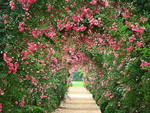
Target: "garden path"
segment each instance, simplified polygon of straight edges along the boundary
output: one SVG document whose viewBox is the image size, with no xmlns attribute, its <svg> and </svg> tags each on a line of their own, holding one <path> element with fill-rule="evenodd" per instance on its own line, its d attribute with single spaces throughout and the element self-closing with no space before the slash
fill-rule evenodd
<svg viewBox="0 0 150 113">
<path fill-rule="evenodd" d="M 59 109 L 58 109 L 54 112 L 52 113 L 101 113 L 100 110 L 95 101 L 92 97 L 92 95 L 86 88 L 82 87 L 70 87 L 69 89 L 68 96 L 67 96 L 65 101 L 62 101 Z"/>
</svg>

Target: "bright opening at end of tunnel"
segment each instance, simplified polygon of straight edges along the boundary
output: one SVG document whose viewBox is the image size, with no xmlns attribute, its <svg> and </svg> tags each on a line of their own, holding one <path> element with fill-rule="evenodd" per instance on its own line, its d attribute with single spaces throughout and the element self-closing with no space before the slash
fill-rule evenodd
<svg viewBox="0 0 150 113">
<path fill-rule="evenodd" d="M 72 87 L 84 87 L 83 77 L 84 73 L 84 71 L 82 70 L 77 69 L 73 72 L 75 73 L 72 73 Z"/>
</svg>

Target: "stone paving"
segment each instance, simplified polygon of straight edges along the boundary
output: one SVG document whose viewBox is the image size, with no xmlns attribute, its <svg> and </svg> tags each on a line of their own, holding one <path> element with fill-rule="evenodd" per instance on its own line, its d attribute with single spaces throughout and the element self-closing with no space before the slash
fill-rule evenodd
<svg viewBox="0 0 150 113">
<path fill-rule="evenodd" d="M 92 93 L 91 95 L 90 92 L 83 87 L 71 87 L 69 88 L 68 97 L 67 95 L 66 100 L 61 102 L 60 108 L 59 108 L 54 112 L 52 113 L 101 113 L 100 110 L 99 105 L 98 107 L 95 101 L 92 97 Z"/>
</svg>

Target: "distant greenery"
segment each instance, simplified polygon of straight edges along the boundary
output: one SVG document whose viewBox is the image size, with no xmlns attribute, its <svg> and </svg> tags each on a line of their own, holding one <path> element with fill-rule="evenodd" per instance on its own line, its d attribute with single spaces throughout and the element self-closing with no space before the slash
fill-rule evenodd
<svg viewBox="0 0 150 113">
<path fill-rule="evenodd" d="M 76 72 L 73 73 L 73 81 L 82 81 L 83 72 L 78 69 L 74 71 Z"/>
<path fill-rule="evenodd" d="M 83 81 L 72 81 L 72 86 L 75 87 L 83 87 L 84 85 Z"/>
</svg>

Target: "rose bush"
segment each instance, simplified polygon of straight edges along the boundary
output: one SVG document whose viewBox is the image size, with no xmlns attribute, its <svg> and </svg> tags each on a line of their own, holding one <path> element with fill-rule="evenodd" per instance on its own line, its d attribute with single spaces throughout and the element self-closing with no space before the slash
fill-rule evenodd
<svg viewBox="0 0 150 113">
<path fill-rule="evenodd" d="M 146 6 L 142 9 L 140 4 L 140 11 L 145 13 L 140 13 L 135 9 L 138 8 L 139 2 L 131 0 L 128 2 L 119 2 L 112 0 L 108 1 L 100 0 L 84 0 L 80 1 L 76 0 L 65 0 L 65 2 L 61 2 L 60 0 L 46 0 L 42 1 L 34 0 L 6 0 L 1 2 L 0 3 L 1 8 L 0 11 L 0 52 L 1 50 L 0 59 L 0 112 L 23 112 L 27 113 L 34 112 L 50 112 L 57 108 L 63 99 L 71 80 L 70 73 L 73 73 L 78 68 L 85 71 L 84 78 L 85 85 L 91 92 L 102 112 L 107 113 L 132 113 L 137 112 L 150 113 L 149 105 L 150 97 L 149 91 L 150 60 L 150 39 L 149 35 L 150 31 L 149 18 L 149 13 L 145 10 L 148 5 L 146 1 L 142 2 Z"/>
<path fill-rule="evenodd" d="M 149 46 L 150 48 L 149 41 L 150 41 L 149 34 L 149 26 L 148 19 L 149 15 L 142 15 L 145 17 L 138 17 L 142 14 L 137 14 L 135 7 L 131 4 L 122 4 L 115 2 L 115 4 L 109 6 L 101 9 L 100 13 L 96 14 L 95 18 L 101 17 L 101 26 L 104 28 L 98 30 L 102 30 L 97 32 L 98 28 L 95 29 L 95 37 L 97 38 L 96 43 L 93 47 L 84 52 L 90 55 L 91 60 L 96 62 L 97 69 L 92 69 L 90 74 L 84 80 L 86 84 L 88 89 L 92 92 L 93 96 L 99 105 L 102 112 L 107 113 L 131 113 L 138 112 L 147 113 L 150 111 L 149 106 L 149 85 L 150 65 L 149 61 L 150 51 Z M 97 35 L 98 32 L 102 35 Z"/>
<path fill-rule="evenodd" d="M 6 0 L 1 3 L 1 10 L 0 8 L 1 13 L 0 18 L 1 28 L 0 33 L 1 31 L 0 44 L 1 48 L 0 61 L 0 103 L 1 107 L 0 108 L 0 112 L 17 112 L 15 113 L 23 112 L 27 113 L 32 112 L 36 113 L 38 112 L 42 113 L 47 112 L 51 112 L 59 106 L 61 100 L 63 100 L 68 87 L 69 83 L 67 79 L 70 75 L 68 71 L 68 67 L 66 63 L 62 60 L 64 53 L 62 49 L 56 41 L 58 37 L 56 34 L 55 30 L 51 24 L 54 24 L 53 15 L 50 10 L 50 3 L 47 1 L 43 1 L 39 2 L 35 0 L 28 0 L 10 1 Z M 51 4 L 55 4 L 55 1 L 51 1 Z"/>
</svg>

